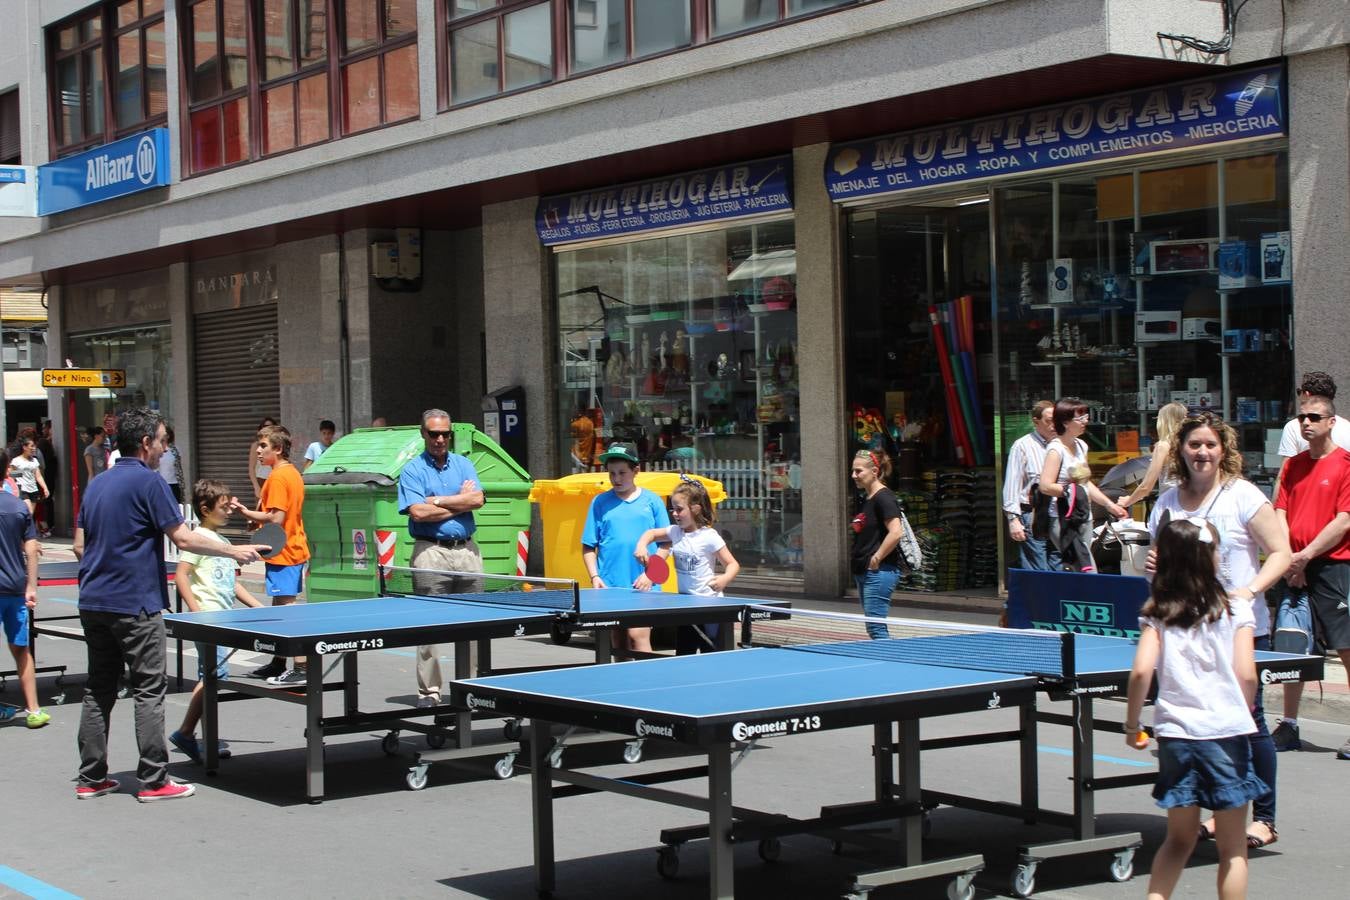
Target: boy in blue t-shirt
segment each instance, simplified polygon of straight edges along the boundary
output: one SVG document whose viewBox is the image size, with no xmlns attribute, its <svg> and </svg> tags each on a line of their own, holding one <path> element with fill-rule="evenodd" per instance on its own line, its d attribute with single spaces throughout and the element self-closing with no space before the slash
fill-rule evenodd
<svg viewBox="0 0 1350 900">
<path fill-rule="evenodd" d="M 236 599 L 247 607 L 260 607 L 261 603 L 237 581 L 238 563 L 226 557 L 210 556 L 185 551 L 180 554 L 175 577 L 177 591 L 191 613 L 232 609 Z M 230 652 L 226 647 L 216 647 L 216 656 L 209 658 L 209 644 L 195 642 L 198 661 L 198 679 L 180 727 L 169 735 L 170 742 L 195 762 L 201 762 L 201 750 L 194 734 L 203 708 L 204 683 L 209 667 L 215 667 L 218 680 L 229 678 L 227 659 Z M 214 541 L 228 543 L 218 532 L 228 524 L 232 511 L 230 490 L 224 483 L 214 479 L 199 479 L 193 487 L 192 504 L 201 521 L 196 532 Z M 218 748 L 220 759 L 231 755 L 225 741 L 219 741 Z"/>
<path fill-rule="evenodd" d="M 15 665 L 25 705 L 25 724 L 32 729 L 41 728 L 50 722 L 50 715 L 38 705 L 34 664 L 29 645 L 30 632 L 29 619 L 36 604 L 38 557 L 39 552 L 36 529 L 32 514 L 19 496 L 0 491 L 0 619 Z M 0 704 L 0 721 L 7 721 L 18 716 L 20 710 Z M 9 463 L 8 454 L 0 450 L 0 471 L 7 471 Z"/>
<path fill-rule="evenodd" d="M 638 538 L 649 529 L 670 527 L 670 519 L 665 506 L 656 494 L 638 487 L 635 480 L 641 462 L 631 444 L 613 443 L 599 458 L 609 474 L 612 489 L 595 497 L 589 508 L 581 539 L 584 561 L 593 588 L 630 587 L 644 591 L 651 589 L 652 584 L 632 552 Z M 615 649 L 651 653 L 650 628 L 628 628 L 624 640 L 616 629 L 613 635 Z"/>
</svg>

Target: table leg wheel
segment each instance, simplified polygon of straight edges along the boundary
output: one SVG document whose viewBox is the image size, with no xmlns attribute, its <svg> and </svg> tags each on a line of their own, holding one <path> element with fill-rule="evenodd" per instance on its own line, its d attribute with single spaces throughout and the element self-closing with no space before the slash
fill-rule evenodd
<svg viewBox="0 0 1350 900">
<path fill-rule="evenodd" d="M 643 754 L 643 745 L 641 740 L 626 743 L 623 752 L 623 759 L 626 763 L 635 764 L 641 761 Z"/>
<path fill-rule="evenodd" d="M 563 747 L 559 746 L 553 748 L 549 753 L 547 759 L 548 765 L 552 768 L 561 768 L 563 757 Z"/>
<path fill-rule="evenodd" d="M 381 743 L 381 749 L 388 755 L 397 755 L 399 748 L 399 731 L 391 731 L 382 738 Z"/>
<path fill-rule="evenodd" d="M 513 777 L 515 756 L 513 753 L 508 755 L 497 761 L 493 769 L 495 777 L 500 780 L 507 780 Z"/>
<path fill-rule="evenodd" d="M 446 745 L 448 738 L 448 732 L 443 729 L 435 728 L 428 732 L 426 736 L 426 742 L 429 747 L 433 749 L 440 749 Z"/>
<path fill-rule="evenodd" d="M 410 790 L 419 791 L 425 788 L 428 782 L 428 772 L 426 766 L 419 766 L 410 769 L 405 779 L 405 783 Z"/>
<path fill-rule="evenodd" d="M 523 730 L 521 720 L 517 719 L 511 719 L 506 722 L 503 727 L 503 735 L 506 741 L 518 741 L 522 738 Z"/>
<path fill-rule="evenodd" d="M 948 900 L 973 900 L 975 893 L 973 881 L 973 873 L 959 876 L 948 884 L 946 892 Z"/>
<path fill-rule="evenodd" d="M 657 865 L 658 874 L 664 879 L 672 880 L 677 877 L 679 869 L 679 852 L 675 846 L 668 845 L 662 847 L 658 850 Z"/>
<path fill-rule="evenodd" d="M 555 644 L 562 645 L 569 643 L 573 635 L 573 629 L 568 625 L 561 623 L 554 623 L 550 629 L 550 635 L 551 639 Z"/>
<path fill-rule="evenodd" d="M 766 862 L 777 862 L 781 856 L 781 843 L 778 838 L 770 837 L 759 840 L 758 846 L 758 853 L 761 859 Z"/>
<path fill-rule="evenodd" d="M 1012 893 L 1017 897 L 1024 898 L 1031 896 L 1035 892 L 1036 863 L 1020 863 L 1013 873 L 1011 884 Z"/>
<path fill-rule="evenodd" d="M 1125 882 L 1130 880 L 1133 875 L 1135 849 L 1128 849 L 1117 853 L 1114 857 L 1109 869 L 1110 876 L 1114 882 Z"/>
</svg>

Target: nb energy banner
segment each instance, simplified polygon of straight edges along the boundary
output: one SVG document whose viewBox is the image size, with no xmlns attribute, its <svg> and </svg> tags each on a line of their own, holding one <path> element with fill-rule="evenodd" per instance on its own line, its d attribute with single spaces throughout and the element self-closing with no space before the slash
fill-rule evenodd
<svg viewBox="0 0 1350 900">
<path fill-rule="evenodd" d="M 38 167 L 38 214 L 43 217 L 171 183 L 168 128 L 156 128 Z"/>
<path fill-rule="evenodd" d="M 542 198 L 537 209 L 536 228 L 542 242 L 549 246 L 741 218 L 791 210 L 790 182 L 792 163 L 790 155 L 736 164 L 582 192 Z"/>
<path fill-rule="evenodd" d="M 1210 78 L 1073 103 L 1046 107 L 945 127 L 892 135 L 833 146 L 827 157 L 825 175 L 828 192 L 836 202 L 910 190 L 1226 142 L 1286 134 L 1282 69 L 1279 65 L 1219 74 Z"/>
</svg>

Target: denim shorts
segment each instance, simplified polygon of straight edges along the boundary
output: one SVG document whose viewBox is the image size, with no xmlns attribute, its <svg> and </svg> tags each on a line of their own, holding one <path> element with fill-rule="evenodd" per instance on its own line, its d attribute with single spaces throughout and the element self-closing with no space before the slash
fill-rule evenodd
<svg viewBox="0 0 1350 900">
<path fill-rule="evenodd" d="M 216 672 L 218 680 L 229 680 L 229 670 L 226 661 L 230 653 L 229 647 L 216 646 Z M 198 680 L 201 681 L 205 679 L 207 672 L 208 649 L 211 645 L 200 642 L 194 642 L 198 661 Z"/>
<path fill-rule="evenodd" d="M 3 622 L 3 629 L 8 643 L 15 646 L 29 646 L 29 613 L 24 596 L 0 596 L 0 622 Z"/>
<path fill-rule="evenodd" d="M 296 596 L 302 592 L 305 563 L 290 565 L 281 565 L 265 563 L 265 584 L 267 596 Z"/>
<path fill-rule="evenodd" d="M 1266 784 L 1252 772 L 1249 736 L 1243 736 L 1206 740 L 1195 740 L 1163 737 L 1159 739 L 1159 772 L 1152 795 L 1160 808 L 1197 807 L 1212 810 L 1221 810 L 1243 806 L 1266 792 Z"/>
</svg>

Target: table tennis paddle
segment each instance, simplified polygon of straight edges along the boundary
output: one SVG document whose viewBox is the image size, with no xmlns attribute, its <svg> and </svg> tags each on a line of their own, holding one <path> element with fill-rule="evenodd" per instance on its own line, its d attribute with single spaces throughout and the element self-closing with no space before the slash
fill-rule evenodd
<svg viewBox="0 0 1350 900">
<path fill-rule="evenodd" d="M 260 552 L 260 556 L 264 559 L 272 559 L 284 550 L 286 543 L 286 535 L 282 526 L 275 523 L 266 523 L 251 535 L 250 541 L 254 544 L 268 545 L 270 549 Z"/>
<path fill-rule="evenodd" d="M 661 585 L 666 582 L 670 573 L 667 558 L 654 554 L 648 557 L 645 567 L 645 573 L 650 581 L 655 585 Z"/>
</svg>

